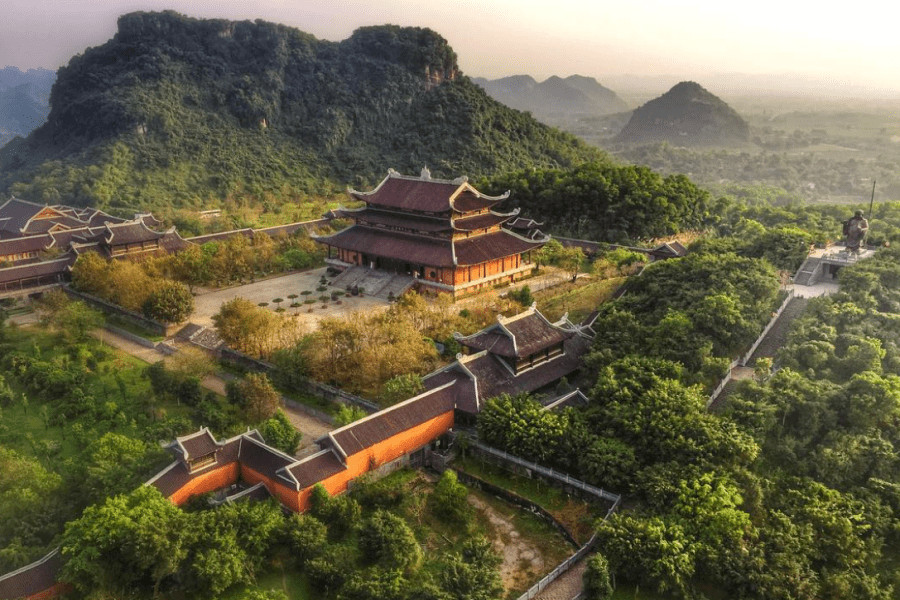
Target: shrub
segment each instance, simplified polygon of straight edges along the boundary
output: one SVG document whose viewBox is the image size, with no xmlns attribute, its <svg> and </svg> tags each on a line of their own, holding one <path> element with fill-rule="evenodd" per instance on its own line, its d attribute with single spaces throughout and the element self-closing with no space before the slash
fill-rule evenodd
<svg viewBox="0 0 900 600">
<path fill-rule="evenodd" d="M 172 281 L 163 281 L 149 294 L 142 307 L 143 313 L 147 317 L 168 323 L 179 323 L 187 319 L 194 310 L 194 299 L 188 288 L 184 284 Z"/>
</svg>

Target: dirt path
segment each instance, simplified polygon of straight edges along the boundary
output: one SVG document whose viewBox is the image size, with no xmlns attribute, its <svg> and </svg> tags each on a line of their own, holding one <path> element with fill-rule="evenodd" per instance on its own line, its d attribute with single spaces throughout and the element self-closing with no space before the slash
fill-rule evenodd
<svg viewBox="0 0 900 600">
<path fill-rule="evenodd" d="M 299 430 L 303 435 L 297 454 L 304 455 L 315 449 L 314 441 L 333 429 L 333 425 L 298 410 L 285 406 L 281 407 L 290 420 L 293 426 Z M 99 329 L 91 333 L 94 337 L 113 347 L 148 363 L 152 363 L 168 358 L 166 355 L 154 349 L 144 347 L 104 329 Z M 207 376 L 201 383 L 203 387 L 220 395 L 226 395 L 226 380 L 218 375 L 213 374 Z"/>
<path fill-rule="evenodd" d="M 502 556 L 503 561 L 500 567 L 500 572 L 504 587 L 507 590 L 529 586 L 549 568 L 545 564 L 541 549 L 521 539 L 520 533 L 516 529 L 514 524 L 505 516 L 499 513 L 491 506 L 470 493 L 468 500 L 476 509 L 484 513 L 494 530 L 492 542 L 495 549 Z"/>
</svg>

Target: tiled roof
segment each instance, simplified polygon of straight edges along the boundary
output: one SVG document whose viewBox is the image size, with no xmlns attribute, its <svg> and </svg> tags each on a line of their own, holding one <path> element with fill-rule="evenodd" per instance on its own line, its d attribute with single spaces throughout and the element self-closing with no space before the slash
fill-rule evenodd
<svg viewBox="0 0 900 600">
<path fill-rule="evenodd" d="M 507 223 L 507 226 L 513 229 L 519 229 L 524 230 L 531 229 L 542 226 L 545 223 L 541 222 L 538 222 L 533 219 L 527 219 L 522 217 L 518 217 L 512 220 Z"/>
<path fill-rule="evenodd" d="M 399 260 L 410 261 L 434 267 L 445 267 L 454 265 L 450 240 L 443 240 L 393 231 L 381 230 L 359 225 L 355 225 L 329 236 L 316 238 L 319 242 L 353 251 Z"/>
<path fill-rule="evenodd" d="M 13 197 L 0 206 L 0 229 L 17 237 L 22 235 L 22 230 L 31 218 L 47 207 Z"/>
<path fill-rule="evenodd" d="M 508 193 L 498 197 L 492 197 L 480 193 L 463 178 L 451 181 L 431 178 L 424 169 L 421 178 L 401 175 L 391 170 L 385 179 L 373 190 L 369 192 L 350 191 L 351 196 L 372 206 L 433 213 L 441 213 L 453 210 L 464 212 L 478 210 L 492 205 L 508 197 Z"/>
<path fill-rule="evenodd" d="M 54 245 L 54 239 L 49 235 L 43 235 L 39 236 L 32 236 L 4 239 L 0 239 L 0 259 L 5 256 L 9 256 L 21 253 L 41 251 Z"/>
<path fill-rule="evenodd" d="M 468 413 L 477 414 L 480 410 L 476 388 L 476 382 L 473 376 L 457 362 L 423 377 L 423 383 L 426 389 L 431 390 L 451 382 L 450 392 L 452 390 L 454 404 L 457 409 Z"/>
<path fill-rule="evenodd" d="M 356 209 L 342 209 L 336 212 L 339 216 L 358 220 L 377 225 L 384 225 L 388 227 L 400 227 L 425 232 L 450 231 L 452 227 L 449 218 L 431 217 L 370 208 Z"/>
<path fill-rule="evenodd" d="M 333 449 L 328 448 L 301 460 L 290 467 L 288 469 L 296 480 L 300 489 L 304 489 L 313 485 L 320 481 L 345 469 L 346 468 Z"/>
<path fill-rule="evenodd" d="M 504 230 L 461 240 L 455 242 L 455 252 L 458 265 L 472 265 L 510 256 L 539 248 L 547 241 L 546 239 L 536 240 L 530 240 Z"/>
<path fill-rule="evenodd" d="M 225 502 L 231 503 L 236 502 L 252 500 L 253 501 L 264 501 L 272 496 L 263 482 L 259 482 L 251 487 L 225 498 Z"/>
<path fill-rule="evenodd" d="M 496 356 L 486 352 L 462 358 L 460 362 L 476 377 L 479 401 L 483 403 L 486 399 L 505 393 L 512 394 L 534 391 L 571 373 L 581 366 L 581 359 L 590 347 L 590 341 L 577 335 L 564 343 L 565 354 L 534 367 L 523 371 L 516 375 L 506 366 L 500 363 L 501 359 Z"/>
<path fill-rule="evenodd" d="M 0 576 L 0 599 L 9 600 L 20 598 L 27 598 L 49 589 L 56 585 L 58 574 L 62 566 L 62 562 L 58 548 L 41 559 L 10 573 Z"/>
<path fill-rule="evenodd" d="M 74 257 L 68 256 L 61 258 L 52 260 L 0 269 L 0 284 L 26 279 L 64 273 L 68 270 L 69 266 L 74 262 Z"/>
<path fill-rule="evenodd" d="M 458 218 L 453 221 L 453 228 L 460 231 L 473 231 L 498 225 L 507 221 L 519 212 L 519 208 L 511 213 L 505 214 L 491 211 L 470 217 L 464 217 Z"/>
<path fill-rule="evenodd" d="M 208 455 L 220 449 L 219 445 L 214 438 L 208 428 L 203 428 L 195 433 L 187 436 L 177 437 L 174 445 L 174 449 L 181 454 L 184 459 L 189 461 L 199 457 Z"/>
<path fill-rule="evenodd" d="M 352 196 L 372 206 L 434 213 L 447 212 L 451 211 L 450 198 L 460 188 L 461 184 L 436 180 L 424 180 L 417 178 L 410 178 L 389 174 L 376 189 L 370 192 L 362 192 L 350 191 Z"/>
<path fill-rule="evenodd" d="M 240 461 L 253 470 L 271 479 L 278 479 L 278 472 L 294 463 L 295 459 L 253 438 L 246 436 L 241 448 Z"/>
<path fill-rule="evenodd" d="M 157 489 L 164 497 L 168 497 L 172 495 L 191 481 L 192 476 L 187 467 L 182 461 L 176 460 L 149 480 L 145 485 L 151 485 Z"/>
<path fill-rule="evenodd" d="M 76 218 L 67 216 L 49 218 L 30 221 L 22 232 L 26 235 L 36 235 L 46 233 L 52 230 L 78 229 L 86 226 L 86 223 Z"/>
<path fill-rule="evenodd" d="M 680 243 L 676 241 L 664 243 L 652 249 L 650 253 L 655 256 L 668 257 L 680 257 L 686 255 L 687 249 Z"/>
<path fill-rule="evenodd" d="M 358 453 L 382 441 L 425 422 L 454 408 L 454 393 L 450 388 L 451 383 L 427 391 L 417 396 L 383 410 L 331 432 L 323 441 L 330 439 L 335 441 L 346 456 Z"/>
<path fill-rule="evenodd" d="M 497 197 L 490 197 L 482 194 L 473 187 L 466 183 L 464 188 L 452 201 L 453 208 L 457 211 L 463 213 L 484 209 L 500 202 L 508 197 L 508 191 L 505 195 Z"/>
<path fill-rule="evenodd" d="M 125 223 L 110 224 L 106 226 L 107 231 L 106 242 L 112 245 L 120 245 L 136 243 L 151 240 L 157 240 L 164 237 L 164 233 L 156 232 L 151 230 L 141 221 L 130 221 Z"/>
<path fill-rule="evenodd" d="M 562 328 L 560 324 L 552 324 L 533 306 L 521 314 L 510 317 L 498 317 L 498 322 L 470 336 L 455 336 L 460 343 L 476 350 L 486 350 L 494 354 L 507 357 L 525 357 L 559 343 L 575 335 L 574 330 Z"/>
</svg>

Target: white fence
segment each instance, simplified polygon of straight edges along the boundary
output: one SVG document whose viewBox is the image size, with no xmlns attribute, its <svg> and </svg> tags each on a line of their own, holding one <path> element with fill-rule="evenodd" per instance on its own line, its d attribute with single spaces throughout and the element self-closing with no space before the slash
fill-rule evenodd
<svg viewBox="0 0 900 600">
<path fill-rule="evenodd" d="M 531 600 L 541 593 L 546 587 L 569 570 L 575 564 L 585 556 L 593 547 L 596 541 L 596 533 L 590 540 L 575 553 L 560 564 L 552 571 L 519 597 L 517 600 Z"/>
<path fill-rule="evenodd" d="M 732 379 L 732 370 L 738 366 L 745 366 L 762 341 L 770 331 L 795 295 L 793 289 L 788 292 L 787 296 L 781 305 L 775 312 L 766 326 L 750 348 L 748 352 L 732 361 L 728 368 L 728 372 L 712 392 L 707 402 L 707 409 L 711 406 Z"/>
<path fill-rule="evenodd" d="M 480 451 L 517 465 L 566 485 L 583 491 L 600 499 L 614 502 L 614 507 L 621 501 L 621 496 L 607 491 L 574 478 L 565 473 L 562 473 L 508 453 L 483 444 L 475 440 L 471 440 L 469 445 Z"/>
</svg>

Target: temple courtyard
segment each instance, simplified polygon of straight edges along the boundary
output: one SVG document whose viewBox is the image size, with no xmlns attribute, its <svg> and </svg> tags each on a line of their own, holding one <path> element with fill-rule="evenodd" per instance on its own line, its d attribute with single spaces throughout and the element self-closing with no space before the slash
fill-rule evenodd
<svg viewBox="0 0 900 600">
<path fill-rule="evenodd" d="M 268 303 L 268 308 L 274 311 L 279 305 L 272 301 L 277 298 L 284 299 L 280 304 L 286 311 L 282 314 L 293 315 L 308 329 L 314 329 L 318 321 L 326 317 L 335 317 L 358 311 L 384 310 L 389 304 L 387 301 L 373 296 L 354 296 L 347 294 L 339 297 L 340 304 L 331 300 L 330 294 L 334 291 L 346 291 L 329 285 L 326 291 L 317 291 L 321 278 L 326 275 L 326 267 L 260 280 L 252 283 L 216 290 L 195 290 L 195 310 L 189 321 L 204 326 L 211 326 L 213 317 L 223 304 L 237 297 L 242 297 L 256 304 Z M 323 294 L 329 297 L 323 310 L 323 303 L 318 300 Z M 303 304 L 306 299 L 316 299 L 315 303 Z M 292 302 L 300 302 L 300 307 L 289 307 Z M 297 298 L 291 299 L 287 297 L 292 294 L 296 294 Z M 311 291 L 311 294 L 303 295 L 302 291 Z M 330 282 L 334 278 L 326 277 Z"/>
</svg>

